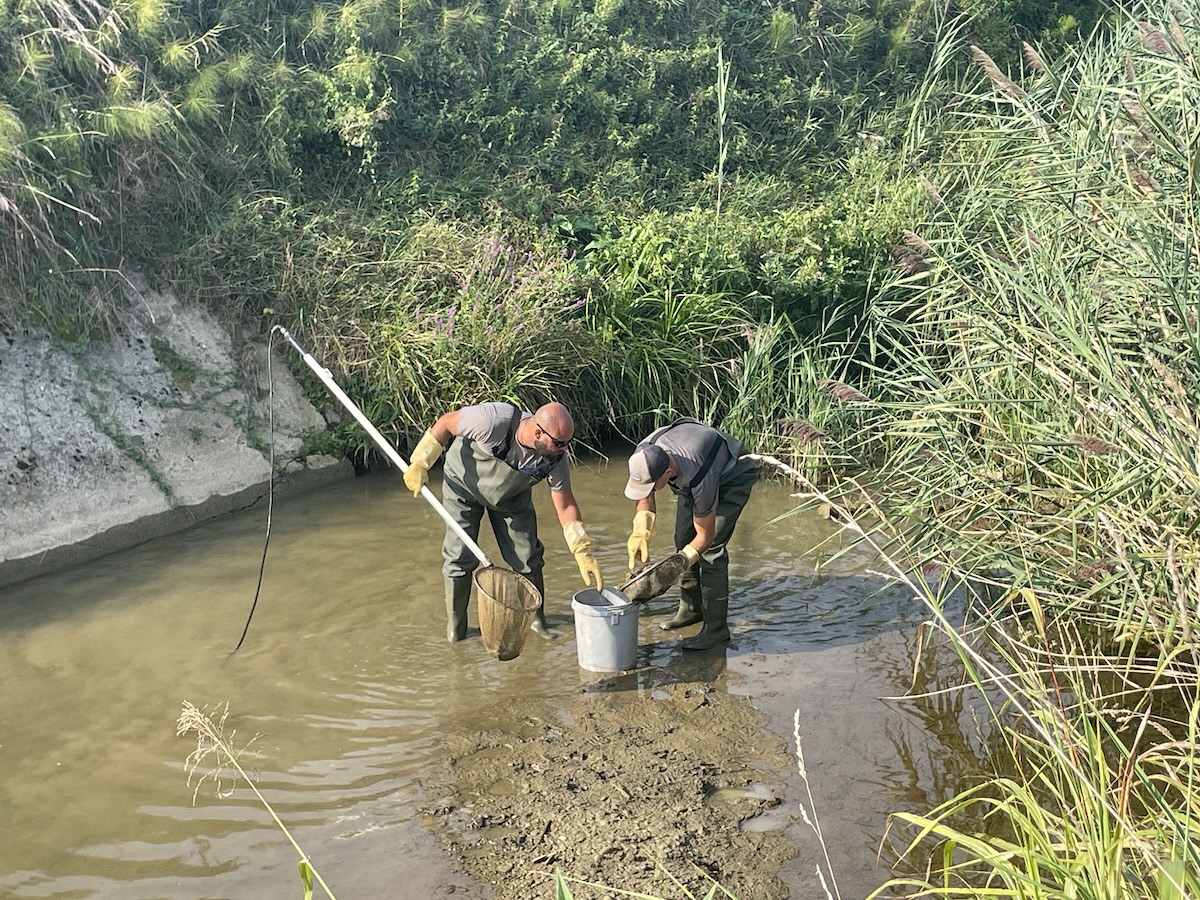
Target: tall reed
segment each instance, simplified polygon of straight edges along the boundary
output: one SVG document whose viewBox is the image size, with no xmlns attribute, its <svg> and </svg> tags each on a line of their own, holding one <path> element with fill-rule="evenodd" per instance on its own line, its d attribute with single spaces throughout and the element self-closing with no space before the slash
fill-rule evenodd
<svg viewBox="0 0 1200 900">
<path fill-rule="evenodd" d="M 872 440 L 884 449 L 876 480 L 881 497 L 857 526 L 927 604 L 933 621 L 957 649 L 981 696 L 988 698 L 1013 762 L 989 780 L 923 815 L 899 814 L 901 864 L 912 872 L 881 888 L 918 896 L 1153 898 L 1197 896 L 1200 880 L 1195 802 L 1197 694 L 1196 628 L 1200 627 L 1200 467 L 1200 429 L 1193 408 L 1200 377 L 1197 191 L 1200 156 L 1194 152 L 1200 81 L 1189 50 L 1200 40 L 1200 9 L 1193 4 L 1142 3 L 1074 54 L 1051 62 L 1029 47 L 1030 74 L 1018 79 L 1001 70 L 984 47 L 952 47 L 976 62 L 978 77 L 956 86 L 956 105 L 922 113 L 929 144 L 943 155 L 921 159 L 927 197 L 895 248 L 896 273 L 872 306 L 861 350 L 868 377 L 861 387 L 878 409 Z M 951 624 L 940 611 L 955 585 L 975 595 L 969 627 Z M 915 576 L 930 561 L 950 573 L 938 587 Z M 980 813 L 983 830 L 960 829 L 957 816 Z M 861 485 L 844 478 L 827 496 L 849 496 Z"/>
</svg>

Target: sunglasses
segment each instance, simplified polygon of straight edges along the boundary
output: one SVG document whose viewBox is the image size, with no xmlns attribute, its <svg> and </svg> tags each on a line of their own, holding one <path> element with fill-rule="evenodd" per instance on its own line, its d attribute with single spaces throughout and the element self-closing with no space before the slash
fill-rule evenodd
<svg viewBox="0 0 1200 900">
<path fill-rule="evenodd" d="M 571 441 L 569 440 L 559 440 L 541 425 L 535 422 L 535 424 L 541 434 L 545 435 L 557 449 L 565 449 L 570 445 Z"/>
</svg>

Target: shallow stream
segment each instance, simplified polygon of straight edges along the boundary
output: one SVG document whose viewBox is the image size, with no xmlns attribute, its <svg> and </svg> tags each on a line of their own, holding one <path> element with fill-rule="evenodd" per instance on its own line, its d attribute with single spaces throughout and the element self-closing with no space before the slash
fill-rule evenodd
<svg viewBox="0 0 1200 900">
<path fill-rule="evenodd" d="M 340 898 L 429 898 L 462 884 L 421 818 L 422 782 L 442 763 L 440 736 L 451 730 L 491 728 L 495 700 L 522 694 L 569 708 L 580 692 L 605 688 L 577 665 L 570 597 L 583 586 L 561 539 L 545 488 L 537 493 L 547 555 L 548 614 L 563 636 L 552 643 L 531 636 L 520 658 L 502 664 L 485 655 L 477 635 L 456 646 L 446 644 L 440 569 L 441 519 L 390 471 L 275 500 L 262 593 L 244 645 L 231 657 L 253 600 L 267 526 L 267 503 L 0 593 L 0 805 L 6 822 L 0 852 L 0 896 L 52 898 L 243 898 L 300 896 L 296 851 L 246 786 L 222 796 L 207 782 L 194 794 L 184 764 L 196 741 L 175 734 L 182 702 L 229 711 L 225 723 L 262 793 Z M 837 527 L 812 512 L 783 517 L 797 504 L 786 484 L 766 480 L 758 486 L 732 542 L 731 647 L 699 663 L 654 625 L 675 602 L 649 603 L 639 625 L 639 669 L 621 687 L 653 697 L 656 685 L 701 671 L 724 691 L 747 697 L 791 748 L 796 714 L 808 784 L 794 770 L 772 774 L 785 796 L 770 818 L 744 827 L 785 829 L 798 851 L 782 876 L 796 898 L 821 896 L 814 869 L 830 864 L 843 898 L 862 897 L 889 876 L 877 855 L 889 811 L 927 809 L 958 788 L 974 768 L 975 738 L 969 712 L 953 699 L 894 702 L 911 684 L 921 605 L 902 590 L 883 587 L 869 556 L 857 551 L 827 563 L 844 541 Z M 572 479 L 602 566 L 614 584 L 622 576 L 632 504 L 622 496 L 623 460 L 580 463 Z M 674 504 L 664 502 L 655 550 L 665 552 Z M 798 813 L 801 803 L 820 825 L 825 849 Z"/>
</svg>

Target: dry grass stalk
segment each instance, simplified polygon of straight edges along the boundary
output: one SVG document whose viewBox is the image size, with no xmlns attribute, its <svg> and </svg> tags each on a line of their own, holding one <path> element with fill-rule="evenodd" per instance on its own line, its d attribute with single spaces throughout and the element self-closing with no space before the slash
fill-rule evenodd
<svg viewBox="0 0 1200 900">
<path fill-rule="evenodd" d="M 796 755 L 798 772 L 805 787 L 809 804 L 814 810 L 814 816 L 810 817 L 807 808 L 803 802 L 796 804 L 802 819 L 813 831 L 817 838 L 824 857 L 825 866 L 828 870 L 833 889 L 832 894 L 819 865 L 817 869 L 817 874 L 828 900 L 834 900 L 835 896 L 840 898 L 840 893 L 819 821 L 815 816 L 815 805 L 803 755 L 800 727 L 800 712 L 798 708 L 794 714 L 794 736 L 796 743 Z"/>
<path fill-rule="evenodd" d="M 761 464 L 765 463 L 774 467 L 786 474 L 793 484 L 802 485 L 811 485 L 807 478 L 798 470 L 773 456 L 751 453 L 742 457 L 750 459 Z M 797 497 L 812 498 L 820 496 L 817 492 L 809 494 L 793 494 Z"/>
<path fill-rule="evenodd" d="M 976 45 L 971 45 L 970 48 L 973 60 L 980 66 L 996 88 L 1002 93 L 1014 99 L 1021 99 L 1027 96 L 1026 92 L 1005 75 L 987 53 Z"/>
<path fill-rule="evenodd" d="M 334 895 L 286 826 L 242 766 L 238 758 L 247 749 L 236 750 L 232 741 L 236 732 L 225 733 L 225 724 L 228 714 L 228 703 L 217 707 L 211 717 L 207 712 L 207 707 L 200 709 L 185 700 L 177 724 L 177 736 L 196 735 L 198 745 L 185 762 L 189 787 L 197 772 L 205 769 L 196 782 L 193 797 L 194 805 L 200 787 L 206 779 L 214 781 L 219 795 L 226 796 L 233 791 L 223 792 L 221 786 L 222 772 L 231 767 L 247 784 L 300 857 L 300 872 L 309 890 L 305 896 L 311 896 L 311 882 L 315 879 L 331 900 L 335 900 Z M 256 739 L 252 738 L 246 747 Z"/>
<path fill-rule="evenodd" d="M 48 25 L 46 33 L 74 48 L 82 55 L 91 60 L 99 72 L 106 76 L 112 75 L 118 71 L 119 65 L 99 47 L 93 36 L 102 37 L 101 31 L 107 30 L 118 39 L 126 26 L 116 11 L 92 0 L 73 3 L 62 0 L 40 0 L 34 4 Z"/>
<path fill-rule="evenodd" d="M 842 382 L 826 378 L 821 380 L 820 384 L 828 390 L 831 395 L 840 400 L 848 402 L 862 402 L 869 401 L 869 398 L 859 390 Z"/>
<path fill-rule="evenodd" d="M 194 778 L 193 806 L 196 801 L 199 789 L 205 781 L 213 781 L 217 795 L 222 797 L 232 795 L 237 780 L 226 789 L 222 784 L 231 766 L 235 772 L 242 770 L 237 760 L 240 752 L 233 749 L 233 739 L 236 735 L 236 730 L 225 734 L 225 725 L 228 714 L 228 703 L 215 709 L 210 715 L 207 707 L 201 710 L 185 700 L 177 724 L 177 736 L 196 735 L 198 745 L 187 758 L 185 764 L 188 775 L 188 785 L 192 787 Z"/>
</svg>

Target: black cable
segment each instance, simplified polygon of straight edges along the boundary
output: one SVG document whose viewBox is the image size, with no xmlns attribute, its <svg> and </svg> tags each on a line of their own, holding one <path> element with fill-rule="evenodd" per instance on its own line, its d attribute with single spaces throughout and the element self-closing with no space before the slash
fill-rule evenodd
<svg viewBox="0 0 1200 900">
<path fill-rule="evenodd" d="M 258 576 L 257 584 L 251 608 L 242 632 L 237 644 L 225 660 L 233 656 L 242 645 L 246 636 L 259 599 L 270 538 L 273 506 L 273 485 L 275 477 L 273 428 L 273 388 L 272 363 L 274 335 L 278 325 L 271 329 L 268 341 L 267 371 L 268 375 L 268 440 L 270 471 L 268 485 L 268 499 L 266 532 Z"/>
</svg>

